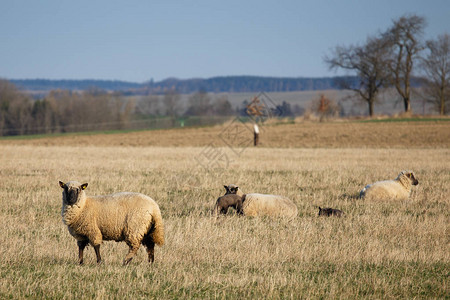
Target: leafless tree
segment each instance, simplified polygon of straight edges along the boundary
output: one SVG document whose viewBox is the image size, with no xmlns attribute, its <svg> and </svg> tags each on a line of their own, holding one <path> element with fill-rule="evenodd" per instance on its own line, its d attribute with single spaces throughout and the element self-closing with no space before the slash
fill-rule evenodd
<svg viewBox="0 0 450 300">
<path fill-rule="evenodd" d="M 233 108 L 226 95 L 223 95 L 214 100 L 213 107 L 214 112 L 216 115 L 225 116 L 233 115 L 235 113 L 234 112 Z"/>
<path fill-rule="evenodd" d="M 373 37 L 369 37 L 364 45 L 360 46 L 354 46 L 352 45 L 347 47 L 337 46 L 330 57 L 326 56 L 324 60 L 328 65 L 330 69 L 343 69 L 356 72 L 359 82 L 355 83 L 349 79 L 343 77 L 338 84 L 343 88 L 352 90 L 358 94 L 362 99 L 368 103 L 369 109 L 369 115 L 373 117 L 374 111 L 374 105 L 378 93 L 381 87 L 386 83 L 388 76 L 385 63 L 389 50 L 384 39 Z"/>
<path fill-rule="evenodd" d="M 414 64 L 419 57 L 420 52 L 425 48 L 421 40 L 426 22 L 425 18 L 414 14 L 412 15 L 405 15 L 396 20 L 393 21 L 393 25 L 382 35 L 388 44 L 391 50 L 391 55 L 387 61 L 390 73 L 390 82 L 395 88 L 403 100 L 405 112 L 411 112 L 410 95 L 411 97 L 411 84 L 410 82 Z"/>
<path fill-rule="evenodd" d="M 5 80 L 0 80 L 0 135 L 18 135 L 27 134 L 32 124 L 32 119 L 31 112 L 32 106 L 30 98 L 19 91 L 16 86 Z"/>
<path fill-rule="evenodd" d="M 152 95 L 145 96 L 140 99 L 137 103 L 136 108 L 136 112 L 138 115 L 155 116 L 160 115 L 160 98 L 158 95 L 154 95 L 150 94 Z"/>
<path fill-rule="evenodd" d="M 15 96 L 16 90 L 14 86 L 9 82 L 6 80 L 0 80 L 0 136 L 8 134 L 7 133 L 7 116 L 9 107 L 10 99 Z"/>
<path fill-rule="evenodd" d="M 201 90 L 191 95 L 188 100 L 189 104 L 189 106 L 186 112 L 187 115 L 204 116 L 212 113 L 212 108 L 211 99 L 207 92 L 203 90 Z"/>
<path fill-rule="evenodd" d="M 32 122 L 33 124 L 31 129 L 31 133 L 37 134 L 44 133 L 50 133 L 54 132 L 57 126 L 56 121 L 56 107 L 55 102 L 50 99 L 42 99 L 34 101 L 32 108 Z"/>
<path fill-rule="evenodd" d="M 171 90 L 166 91 L 163 100 L 163 107 L 164 105 L 166 115 L 171 117 L 172 122 L 172 126 L 174 126 L 175 125 L 176 117 L 179 113 L 180 103 L 181 97 L 179 93 L 175 90 L 171 89 Z"/>
<path fill-rule="evenodd" d="M 442 116 L 450 112 L 450 35 L 446 33 L 441 35 L 435 40 L 430 40 L 426 42 L 428 52 L 426 57 L 422 61 L 421 66 L 422 66 L 426 76 L 424 90 L 427 100 L 435 105 Z"/>
</svg>

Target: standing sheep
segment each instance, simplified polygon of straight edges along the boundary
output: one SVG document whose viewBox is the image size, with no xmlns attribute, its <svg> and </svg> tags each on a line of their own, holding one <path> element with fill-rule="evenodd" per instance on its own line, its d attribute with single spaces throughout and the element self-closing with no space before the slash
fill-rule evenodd
<svg viewBox="0 0 450 300">
<path fill-rule="evenodd" d="M 218 198 L 215 205 L 213 213 L 216 217 L 220 214 L 218 213 L 225 214 L 227 213 L 229 207 L 231 207 L 235 209 L 237 213 L 241 215 L 242 213 L 242 208 L 243 202 L 245 199 L 245 195 L 240 195 L 229 193 Z"/>
<path fill-rule="evenodd" d="M 396 200 L 403 200 L 408 199 L 411 193 L 412 185 L 417 185 L 418 181 L 412 171 L 402 171 L 395 180 L 380 181 L 370 184 L 363 188 L 360 192 L 360 198 L 368 199 L 389 200 L 389 199 Z"/>
<path fill-rule="evenodd" d="M 244 194 L 240 188 L 236 185 L 230 184 L 231 185 L 225 186 L 226 194 L 235 194 L 239 196 L 244 196 L 242 206 L 242 214 L 246 216 L 278 216 L 292 218 L 296 216 L 298 212 L 296 205 L 289 199 L 285 197 L 277 195 L 262 194 L 254 193 L 248 194 Z"/>
<path fill-rule="evenodd" d="M 59 184 L 63 190 L 62 195 L 62 218 L 70 233 L 77 241 L 79 249 L 79 263 L 83 265 L 83 251 L 89 242 L 94 248 L 97 259 L 97 263 L 101 263 L 100 246 L 103 240 L 125 241 L 129 247 L 129 251 L 124 260 L 124 265 L 128 264 L 136 254 L 141 243 L 147 248 L 149 262 L 154 262 L 154 247 L 155 243 L 161 246 L 164 244 L 164 229 L 160 210 L 156 202 L 151 198 L 143 194 L 126 192 L 103 196 L 86 196 L 85 190 L 88 185 L 87 183 L 82 184 L 75 181 L 70 181 L 66 183 L 59 181 Z"/>
</svg>

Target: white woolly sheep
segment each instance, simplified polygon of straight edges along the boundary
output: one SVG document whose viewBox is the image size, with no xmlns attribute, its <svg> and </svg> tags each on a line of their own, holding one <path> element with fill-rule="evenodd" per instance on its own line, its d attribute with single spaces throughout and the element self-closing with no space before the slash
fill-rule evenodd
<svg viewBox="0 0 450 300">
<path fill-rule="evenodd" d="M 380 181 L 370 184 L 363 188 L 360 192 L 360 198 L 368 199 L 387 200 L 391 199 L 394 200 L 403 200 L 408 199 L 411 193 L 412 185 L 417 185 L 418 181 L 412 171 L 402 171 L 395 180 Z"/>
<path fill-rule="evenodd" d="M 240 196 L 244 196 L 242 206 L 242 214 L 246 216 L 276 216 L 287 217 L 292 218 L 296 216 L 298 212 L 297 206 L 289 199 L 285 197 L 277 195 L 263 194 L 254 193 L 248 194 L 244 194 L 240 188 L 233 184 L 229 184 L 231 185 L 225 186 L 226 190 L 226 194 L 236 194 Z"/>
<path fill-rule="evenodd" d="M 124 260 L 124 265 L 129 263 L 138 251 L 141 243 L 146 246 L 149 262 L 154 262 L 154 247 L 155 243 L 161 246 L 164 244 L 164 232 L 163 223 L 159 207 L 153 199 L 143 194 L 125 192 L 102 196 L 86 196 L 85 190 L 88 184 L 71 181 L 64 183 L 59 180 L 59 185 L 63 188 L 62 197 L 62 218 L 70 233 L 77 241 L 79 249 L 79 263 L 83 265 L 83 251 L 89 242 L 94 248 L 97 259 L 97 263 L 101 263 L 100 246 L 103 240 L 125 241 L 129 247 L 129 251 Z"/>
</svg>

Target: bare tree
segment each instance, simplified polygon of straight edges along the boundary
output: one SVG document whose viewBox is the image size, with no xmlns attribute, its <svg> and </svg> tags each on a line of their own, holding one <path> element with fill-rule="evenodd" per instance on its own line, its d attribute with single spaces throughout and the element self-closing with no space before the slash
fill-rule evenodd
<svg viewBox="0 0 450 300">
<path fill-rule="evenodd" d="M 41 133 L 52 133 L 55 129 L 57 125 L 55 121 L 56 111 L 55 102 L 48 99 L 38 100 L 34 101 L 32 108 L 32 116 L 33 122 L 32 129 L 32 133 L 38 134 Z"/>
<path fill-rule="evenodd" d="M 328 65 L 330 69 L 336 69 L 340 68 L 356 72 L 359 82 L 357 83 L 348 79 L 351 77 L 343 77 L 338 84 L 343 88 L 352 90 L 358 94 L 362 99 L 368 103 L 369 109 L 369 115 L 373 117 L 374 111 L 374 105 L 378 93 L 381 87 L 386 83 L 388 76 L 385 64 L 389 49 L 386 45 L 386 40 L 373 37 L 369 37 L 364 45 L 360 46 L 354 46 L 344 47 L 340 46 L 336 47 L 331 57 L 326 56 L 324 60 Z"/>
<path fill-rule="evenodd" d="M 76 110 L 76 103 L 75 99 L 78 95 L 66 90 L 51 90 L 47 96 L 46 99 L 54 103 L 56 108 L 55 119 L 55 123 L 57 124 L 57 128 L 55 128 L 55 132 L 69 132 L 71 127 L 75 123 L 78 116 L 78 110 Z"/>
<path fill-rule="evenodd" d="M 215 100 L 213 104 L 213 110 L 216 115 L 220 115 L 225 116 L 233 115 L 235 112 L 233 109 L 233 108 L 226 95 L 222 95 L 224 96 L 221 96 L 216 99 Z"/>
<path fill-rule="evenodd" d="M 414 15 L 405 15 L 396 20 L 393 21 L 393 25 L 382 35 L 389 45 L 392 54 L 387 61 L 388 66 L 391 74 L 390 78 L 390 82 L 396 89 L 403 100 L 405 112 L 411 112 L 410 96 L 411 94 L 411 77 L 414 63 L 419 57 L 420 52 L 424 49 L 423 44 L 421 40 L 426 22 L 425 17 Z"/>
<path fill-rule="evenodd" d="M 426 75 L 424 89 L 427 100 L 435 105 L 441 115 L 444 115 L 450 111 L 450 36 L 447 32 L 446 34 L 441 35 L 435 40 L 430 40 L 426 42 L 428 52 L 427 56 L 423 59 L 421 64 Z"/>
<path fill-rule="evenodd" d="M 172 122 L 172 126 L 176 125 L 175 124 L 177 114 L 178 116 L 181 97 L 179 93 L 175 90 L 172 89 L 167 91 L 166 92 L 163 99 L 163 106 L 165 107 L 165 111 L 166 115 L 171 117 Z"/>
<path fill-rule="evenodd" d="M 186 115 L 204 116 L 212 113 L 212 109 L 211 99 L 207 92 L 203 90 L 201 90 L 189 96 L 189 106 L 186 112 Z"/>
<path fill-rule="evenodd" d="M 10 81 L 0 79 L 0 136 L 5 135 L 6 135 L 8 130 L 7 123 L 8 112 L 10 103 L 12 98 L 16 97 L 17 90 L 16 89 L 14 85 L 9 82 Z"/>
<path fill-rule="evenodd" d="M 29 97 L 19 91 L 15 85 L 6 80 L 0 80 L 0 135 L 20 135 L 28 133 L 32 123 L 31 109 L 32 107 L 31 101 Z"/>
<path fill-rule="evenodd" d="M 140 115 L 151 116 L 156 116 L 160 115 L 160 111 L 159 107 L 160 103 L 160 97 L 157 95 L 150 94 L 152 95 L 145 96 L 140 99 L 137 103 L 136 108 L 136 114 Z"/>
</svg>

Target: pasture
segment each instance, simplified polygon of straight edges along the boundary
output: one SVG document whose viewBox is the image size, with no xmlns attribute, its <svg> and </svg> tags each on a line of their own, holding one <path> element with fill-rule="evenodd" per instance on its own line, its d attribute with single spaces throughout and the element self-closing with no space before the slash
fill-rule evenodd
<svg viewBox="0 0 450 300">
<path fill-rule="evenodd" d="M 109 299 L 138 298 L 232 299 L 365 298 L 448 298 L 450 294 L 449 280 L 450 260 L 450 121 L 433 122 L 357 123 L 320 123 L 270 124 L 263 128 L 260 148 L 234 144 L 222 134 L 231 128 L 229 124 L 208 128 L 150 131 L 116 134 L 76 135 L 30 139 L 0 139 L 0 298 Z M 128 248 L 124 243 L 104 242 L 102 246 L 103 264 L 96 265 L 93 247 L 85 250 L 85 266 L 77 265 L 78 250 L 76 243 L 61 220 L 61 191 L 58 180 L 88 182 L 87 195 L 94 195 L 125 191 L 141 192 L 150 196 L 160 205 L 165 225 L 166 245 L 155 248 L 155 263 L 150 266 L 143 246 L 128 267 L 121 264 Z M 236 183 L 245 191 L 285 195 L 297 204 L 299 214 L 294 220 L 238 217 L 232 211 L 216 220 L 210 214 L 217 197 L 224 193 L 223 184 Z M 357 198 L 359 190 L 367 184 L 378 180 L 393 179 L 404 169 L 413 169 L 419 181 L 408 201 L 365 201 Z M 345 212 L 344 218 L 318 217 L 318 206 L 338 208 Z M 211 152 L 223 159 L 211 162 Z"/>
</svg>

